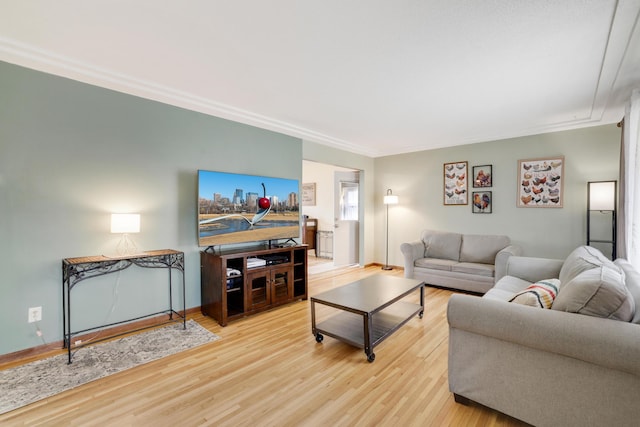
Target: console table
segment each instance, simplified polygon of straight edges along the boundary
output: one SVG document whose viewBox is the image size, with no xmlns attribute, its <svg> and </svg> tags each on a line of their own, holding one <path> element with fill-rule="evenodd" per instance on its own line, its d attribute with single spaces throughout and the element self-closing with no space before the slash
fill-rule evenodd
<svg viewBox="0 0 640 427">
<path fill-rule="evenodd" d="M 163 314 L 168 314 L 169 318 L 166 323 L 181 319 L 186 330 L 186 309 L 184 263 L 184 253 L 170 249 L 164 249 L 139 253 L 131 255 L 108 257 L 103 255 L 72 258 L 66 258 L 62 260 L 63 331 L 63 347 L 68 349 L 68 364 L 72 362 L 71 341 L 73 336 L 95 330 Z M 78 283 L 84 280 L 120 271 L 132 265 L 147 268 L 168 268 L 169 281 L 169 308 L 165 310 L 140 316 L 135 318 L 75 331 L 71 331 L 71 292 Z M 172 274 L 173 269 L 180 271 L 182 275 L 182 314 L 173 309 Z M 96 342 L 117 336 L 116 334 L 92 342 Z M 81 344 L 74 347 L 79 348 L 85 346 Z M 178 319 L 173 319 L 175 314 Z"/>
</svg>

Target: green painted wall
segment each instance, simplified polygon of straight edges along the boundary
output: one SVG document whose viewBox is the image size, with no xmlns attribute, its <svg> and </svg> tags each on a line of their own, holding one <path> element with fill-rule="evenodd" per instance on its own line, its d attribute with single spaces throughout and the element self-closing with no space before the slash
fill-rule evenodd
<svg viewBox="0 0 640 427">
<path fill-rule="evenodd" d="M 196 173 L 199 168 L 302 179 L 302 143 L 299 139 L 65 79 L 0 62 L 0 268 L 2 279 L 0 286 L 0 355 L 43 344 L 33 324 L 27 324 L 27 309 L 34 306 L 43 306 L 43 320 L 40 324 L 46 343 L 62 340 L 61 285 L 61 259 L 69 257 L 115 253 L 118 237 L 109 233 L 110 212 L 137 212 L 141 214 L 141 233 L 132 236 L 139 250 L 171 248 L 186 252 L 187 308 L 200 305 L 199 251 L 196 238 Z M 78 327 L 125 319 L 134 314 L 163 307 L 166 302 L 166 272 L 158 270 L 148 271 L 133 267 L 120 273 L 82 282 L 74 290 L 74 319 Z"/>
<path fill-rule="evenodd" d="M 400 244 L 404 242 L 418 240 L 421 230 L 429 228 L 439 230 L 479 234 L 504 234 L 523 247 L 526 255 L 563 258 L 574 248 L 586 242 L 586 185 L 588 181 L 618 180 L 619 165 L 620 129 L 613 124 L 567 131 L 385 157 L 375 159 L 376 206 L 381 206 L 385 189 L 390 188 L 399 196 L 399 205 L 389 208 L 389 264 L 403 266 Z M 517 176 L 518 159 L 538 158 L 565 155 L 564 208 L 516 208 Z M 493 165 L 494 184 L 491 189 L 494 203 L 492 214 L 472 214 L 470 206 L 443 206 L 443 163 L 467 161 L 470 169 L 475 165 Z M 376 259 L 384 260 L 385 217 L 384 210 L 376 210 Z M 468 191 L 473 191 L 470 183 Z"/>
<path fill-rule="evenodd" d="M 302 159 L 362 170 L 364 218 L 361 228 L 361 263 L 385 262 L 385 211 L 381 201 L 388 187 L 400 197 L 400 204 L 390 209 L 389 264 L 402 265 L 400 243 L 416 239 L 423 228 L 479 233 L 504 233 L 523 246 L 527 255 L 561 257 L 585 240 L 586 181 L 617 179 L 620 130 L 611 125 L 373 159 L 268 131 L 61 78 L 0 62 L 0 268 L 3 276 L 0 285 L 0 355 L 43 344 L 34 324 L 27 323 L 27 308 L 43 306 L 42 332 L 46 343 L 62 339 L 61 286 L 61 258 L 114 253 L 118 237 L 109 233 L 110 212 L 140 212 L 142 233 L 132 236 L 139 250 L 173 248 L 186 252 L 187 307 L 200 306 L 199 250 L 196 241 L 196 172 L 199 168 L 302 179 Z M 74 290 L 74 319 L 82 327 L 118 320 L 166 306 L 166 272 L 133 269 L 87 281 Z M 517 159 L 562 155 L 566 156 L 564 209 L 524 209 L 515 207 Z M 494 173 L 494 214 L 471 214 L 471 206 L 442 206 L 442 163 L 467 159 L 470 165 L 492 164 Z"/>
</svg>

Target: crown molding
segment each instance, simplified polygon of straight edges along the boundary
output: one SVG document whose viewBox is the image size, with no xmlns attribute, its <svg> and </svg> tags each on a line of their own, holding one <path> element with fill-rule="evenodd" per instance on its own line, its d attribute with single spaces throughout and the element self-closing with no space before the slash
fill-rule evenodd
<svg viewBox="0 0 640 427">
<path fill-rule="evenodd" d="M 307 140 L 357 154 L 373 157 L 379 154 L 364 150 L 361 146 L 280 120 L 182 91 L 95 66 L 9 39 L 0 37 L 0 59 L 6 62 L 54 75 L 124 93 L 217 117 Z"/>
<path fill-rule="evenodd" d="M 373 158 L 377 157 L 442 148 L 438 147 L 425 148 L 415 141 L 409 145 L 401 146 L 394 141 L 385 147 L 375 148 L 368 146 L 367 141 L 350 141 L 332 136 L 271 117 L 180 90 L 99 67 L 9 38 L 0 37 L 0 60 L 58 76 L 186 109 L 287 135 L 341 150 Z M 607 43 L 603 51 L 598 74 L 590 88 L 591 102 L 579 117 L 564 117 L 523 128 L 510 128 L 506 125 L 484 133 L 447 141 L 446 146 L 470 144 L 573 129 L 611 123 L 620 119 L 623 113 L 617 106 L 621 97 L 626 97 L 625 91 L 629 77 L 620 72 L 634 47 L 633 43 L 638 43 L 638 20 L 640 16 L 640 3 L 636 0 L 618 0 L 611 18 Z"/>
</svg>

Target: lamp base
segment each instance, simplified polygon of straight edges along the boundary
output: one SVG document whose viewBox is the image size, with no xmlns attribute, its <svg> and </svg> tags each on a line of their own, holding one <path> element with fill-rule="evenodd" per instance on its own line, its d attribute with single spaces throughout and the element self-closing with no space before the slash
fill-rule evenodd
<svg viewBox="0 0 640 427">
<path fill-rule="evenodd" d="M 121 237 L 116 247 L 116 251 L 118 256 L 123 256 L 132 255 L 137 253 L 137 247 L 131 238 L 125 232 Z"/>
<path fill-rule="evenodd" d="M 383 266 L 382 269 L 383 270 L 393 270 L 393 267 L 386 265 L 387 266 Z"/>
</svg>

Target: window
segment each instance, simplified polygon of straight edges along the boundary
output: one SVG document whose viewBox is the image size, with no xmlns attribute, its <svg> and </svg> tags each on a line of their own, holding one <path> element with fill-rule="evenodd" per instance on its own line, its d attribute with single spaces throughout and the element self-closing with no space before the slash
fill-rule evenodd
<svg viewBox="0 0 640 427">
<path fill-rule="evenodd" d="M 358 183 L 354 182 L 340 182 L 340 208 L 341 220 L 358 220 L 359 204 Z"/>
</svg>

